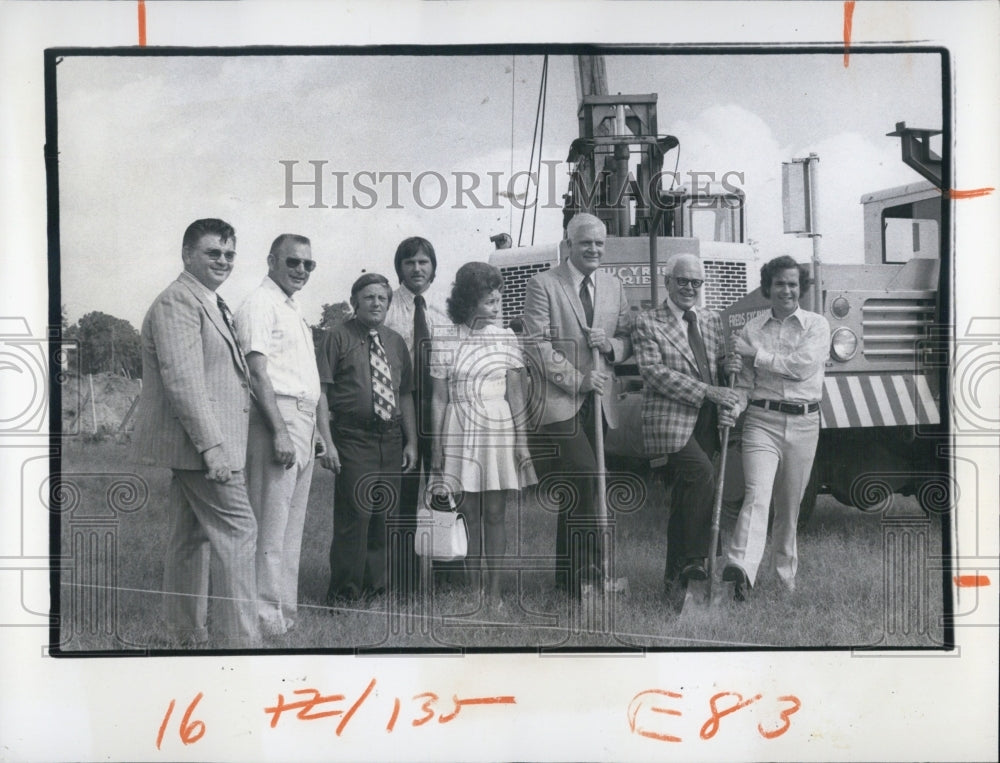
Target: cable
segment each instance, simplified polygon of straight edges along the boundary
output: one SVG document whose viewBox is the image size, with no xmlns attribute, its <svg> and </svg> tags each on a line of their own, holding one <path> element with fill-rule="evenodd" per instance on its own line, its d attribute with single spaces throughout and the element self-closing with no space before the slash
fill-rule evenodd
<svg viewBox="0 0 1000 763">
<path fill-rule="evenodd" d="M 512 76 L 511 103 L 511 127 L 510 150 L 509 177 L 513 177 L 514 151 L 515 115 L 516 63 L 516 56 L 512 54 L 511 71 Z M 508 235 L 512 235 L 512 217 L 513 211 L 510 207 L 508 218 Z"/>
<path fill-rule="evenodd" d="M 536 114 L 531 151 L 528 164 L 529 184 L 531 168 L 534 166 L 535 149 L 536 147 L 542 107 L 545 81 L 545 72 L 547 69 L 547 54 L 543 60 L 543 73 L 539 91 L 538 101 L 536 107 Z M 527 208 L 527 204 L 523 204 L 521 210 L 522 214 L 519 229 L 518 246 L 522 246 L 523 230 Z M 528 192 L 526 188 L 525 197 L 527 201 Z"/>
<path fill-rule="evenodd" d="M 542 154 L 544 139 L 545 117 L 547 101 L 547 81 L 548 55 L 546 54 L 543 61 L 542 82 L 541 86 L 542 94 L 542 106 L 540 128 L 539 127 L 538 161 L 536 173 L 535 194 L 535 202 L 533 206 L 533 216 L 531 238 L 531 244 L 534 245 L 541 177 Z"/>
</svg>

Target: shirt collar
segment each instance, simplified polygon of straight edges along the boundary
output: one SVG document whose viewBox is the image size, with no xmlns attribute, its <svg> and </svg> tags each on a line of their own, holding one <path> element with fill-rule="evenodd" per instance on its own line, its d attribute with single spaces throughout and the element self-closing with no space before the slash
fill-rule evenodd
<svg viewBox="0 0 1000 763">
<path fill-rule="evenodd" d="M 395 292 L 393 299 L 401 299 L 404 304 L 408 306 L 412 306 L 416 295 L 404 284 L 401 283 Z"/>
<path fill-rule="evenodd" d="M 679 322 L 683 323 L 683 317 L 685 310 L 676 305 L 669 296 L 663 301 L 666 306 Z"/>
<path fill-rule="evenodd" d="M 401 283 L 396 291 L 394 298 L 402 298 L 403 302 L 408 306 L 412 306 L 417 295 L 409 289 L 406 285 Z M 421 294 L 425 302 L 425 306 L 429 306 L 432 300 L 431 296 L 433 292 L 433 284 L 430 284 Z"/>
<path fill-rule="evenodd" d="M 270 276 L 265 276 L 262 282 L 262 287 L 271 292 L 273 296 L 285 302 L 298 312 L 298 304 L 295 300 L 293 295 L 286 294 L 277 283 L 273 281 Z"/>
<path fill-rule="evenodd" d="M 587 276 L 580 271 L 573 263 L 571 259 L 567 258 L 566 260 L 573 285 L 576 291 L 578 292 L 583 281 Z M 596 286 L 596 271 L 590 275 L 592 287 Z"/>
<path fill-rule="evenodd" d="M 213 303 L 217 302 L 218 296 L 216 292 L 210 289 L 203 284 L 189 272 L 185 270 L 180 275 L 179 280 L 182 280 L 201 294 L 203 298 Z"/>
<path fill-rule="evenodd" d="M 800 327 L 804 326 L 804 320 L 803 311 L 800 304 L 793 313 L 792 313 L 783 320 L 774 316 L 772 311 L 768 313 L 768 321 L 774 321 L 780 323 L 794 318 Z"/>
<path fill-rule="evenodd" d="M 357 317 L 353 316 L 346 321 L 345 324 L 350 324 L 360 337 L 368 338 L 370 331 L 369 327 L 363 324 Z M 386 329 L 384 321 L 374 328 L 381 338 L 384 338 Z"/>
</svg>

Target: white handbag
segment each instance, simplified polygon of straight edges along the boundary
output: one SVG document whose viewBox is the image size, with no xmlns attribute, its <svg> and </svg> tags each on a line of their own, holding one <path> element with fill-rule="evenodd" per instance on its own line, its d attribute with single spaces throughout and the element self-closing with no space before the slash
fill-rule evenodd
<svg viewBox="0 0 1000 763">
<path fill-rule="evenodd" d="M 433 498 L 430 491 L 426 489 L 424 500 L 417 512 L 417 525 L 414 540 L 415 553 L 419 556 L 436 561 L 451 561 L 464 559 L 468 551 L 468 529 L 463 515 L 457 511 L 453 495 L 449 491 L 448 500 L 451 510 L 439 510 L 432 507 L 431 502 Z"/>
</svg>

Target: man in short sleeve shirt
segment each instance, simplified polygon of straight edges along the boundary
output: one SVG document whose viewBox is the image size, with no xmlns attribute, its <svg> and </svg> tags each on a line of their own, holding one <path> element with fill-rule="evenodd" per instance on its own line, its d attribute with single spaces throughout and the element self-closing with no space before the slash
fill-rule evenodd
<svg viewBox="0 0 1000 763">
<path fill-rule="evenodd" d="M 401 336 L 383 324 L 392 293 L 388 280 L 380 274 L 367 273 L 354 282 L 350 298 L 356 315 L 327 332 L 317 355 L 320 379 L 329 409 L 331 432 L 323 434 L 330 457 L 340 464 L 334 496 L 334 531 L 330 554 L 331 578 L 326 602 L 333 607 L 386 593 L 387 572 L 386 517 L 397 509 L 401 475 L 413 468 L 416 461 L 416 427 L 412 394 L 413 384 L 410 354 Z"/>
<path fill-rule="evenodd" d="M 293 626 L 297 608 L 298 573 L 302 534 L 313 471 L 317 422 L 326 418 L 326 404 L 320 393 L 320 385 L 311 330 L 303 318 L 294 296 L 308 281 L 315 264 L 309 239 L 295 234 L 283 234 L 274 240 L 267 258 L 268 274 L 234 315 L 238 338 L 245 354 L 257 403 L 251 414 L 246 467 L 248 492 L 259 525 L 256 561 L 260 631 L 267 636 L 280 636 Z"/>
</svg>

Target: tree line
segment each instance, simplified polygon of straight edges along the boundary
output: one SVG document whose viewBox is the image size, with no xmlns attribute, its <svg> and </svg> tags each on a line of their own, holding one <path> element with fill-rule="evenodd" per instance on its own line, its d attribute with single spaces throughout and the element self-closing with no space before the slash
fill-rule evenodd
<svg viewBox="0 0 1000 763">
<path fill-rule="evenodd" d="M 68 370 L 72 373 L 85 374 L 111 373 L 131 378 L 142 378 L 141 341 L 139 332 L 126 320 L 98 311 L 89 312 L 72 324 L 68 324 L 65 305 L 62 309 L 62 333 L 65 343 L 77 349 L 67 353 Z M 323 303 L 320 322 L 311 326 L 314 341 L 318 343 L 324 331 L 337 325 L 351 316 L 352 312 L 349 302 Z"/>
</svg>

